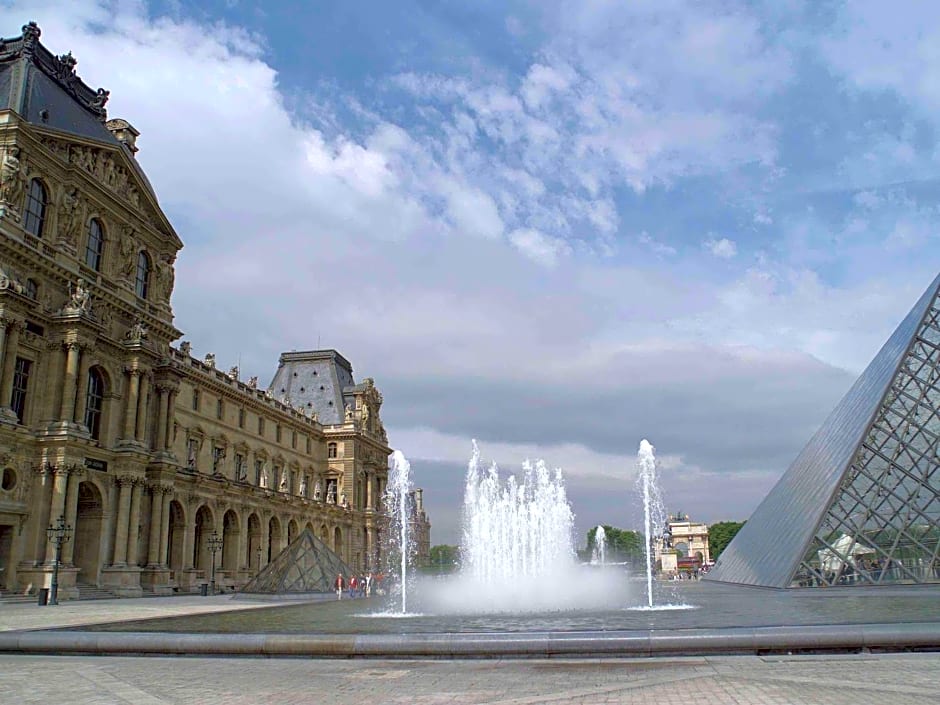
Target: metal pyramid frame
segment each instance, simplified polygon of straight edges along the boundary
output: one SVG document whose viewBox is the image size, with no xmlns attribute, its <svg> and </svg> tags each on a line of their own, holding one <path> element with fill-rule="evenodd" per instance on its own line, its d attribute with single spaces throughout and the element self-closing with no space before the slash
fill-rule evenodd
<svg viewBox="0 0 940 705">
<path fill-rule="evenodd" d="M 940 275 L 925 292 L 721 556 L 706 577 L 711 580 L 777 588 L 858 585 L 939 583 L 940 575 L 940 343 Z"/>
<path fill-rule="evenodd" d="M 351 573 L 350 569 L 335 552 L 313 534 L 308 527 L 251 580 L 242 589 L 243 593 L 278 594 L 305 593 L 318 592 L 325 593 L 333 590 L 336 576 L 340 573 L 347 578 Z"/>
</svg>

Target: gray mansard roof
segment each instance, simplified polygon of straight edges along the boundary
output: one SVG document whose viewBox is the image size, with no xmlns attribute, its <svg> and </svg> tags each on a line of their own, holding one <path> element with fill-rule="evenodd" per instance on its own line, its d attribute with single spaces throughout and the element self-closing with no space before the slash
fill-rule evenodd
<svg viewBox="0 0 940 705">
<path fill-rule="evenodd" d="M 280 356 L 278 369 L 269 388 L 275 398 L 289 401 L 294 408 L 316 411 L 320 422 L 325 425 L 343 423 L 345 406 L 354 402 L 355 383 L 351 363 L 335 350 L 334 349 L 284 353 Z"/>
</svg>

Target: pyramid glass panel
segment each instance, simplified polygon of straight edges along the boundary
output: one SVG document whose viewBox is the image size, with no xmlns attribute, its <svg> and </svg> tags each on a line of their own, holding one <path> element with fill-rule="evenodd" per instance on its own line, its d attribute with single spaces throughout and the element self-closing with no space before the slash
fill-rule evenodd
<svg viewBox="0 0 940 705">
<path fill-rule="evenodd" d="M 873 584 L 906 584 L 940 582 L 940 337 L 940 278 L 938 276 L 725 551 L 707 579 L 773 587 L 806 587 Z"/>
<path fill-rule="evenodd" d="M 312 533 L 308 527 L 250 581 L 241 591 L 248 593 L 279 594 L 295 593 L 328 592 L 332 591 L 335 579 L 338 574 L 348 577 L 352 572 L 338 555 Z"/>
</svg>

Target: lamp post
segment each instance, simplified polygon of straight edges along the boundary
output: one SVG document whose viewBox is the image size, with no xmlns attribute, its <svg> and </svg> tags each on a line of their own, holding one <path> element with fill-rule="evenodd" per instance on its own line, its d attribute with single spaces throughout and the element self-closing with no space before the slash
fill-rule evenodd
<svg viewBox="0 0 940 705">
<path fill-rule="evenodd" d="M 260 545 L 256 548 L 257 558 L 257 569 L 256 574 L 260 572 L 261 567 L 261 563 L 262 549 Z"/>
<path fill-rule="evenodd" d="M 210 585 L 211 593 L 215 595 L 216 587 L 216 580 L 215 576 L 216 568 L 216 562 L 215 555 L 223 548 L 223 538 L 219 536 L 217 532 L 214 531 L 207 541 L 207 546 L 212 556 Z"/>
<path fill-rule="evenodd" d="M 55 545 L 55 553 L 51 586 L 49 605 L 58 605 L 57 597 L 58 589 L 58 571 L 61 558 L 61 550 L 63 543 L 69 541 L 71 537 L 72 529 L 71 525 L 66 524 L 64 515 L 58 518 L 55 523 L 50 525 L 47 529 L 47 534 L 49 538 Z"/>
</svg>

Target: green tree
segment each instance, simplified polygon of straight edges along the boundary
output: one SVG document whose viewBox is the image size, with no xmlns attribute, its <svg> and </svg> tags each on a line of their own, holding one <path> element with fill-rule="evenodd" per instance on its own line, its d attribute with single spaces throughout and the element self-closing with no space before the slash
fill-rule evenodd
<svg viewBox="0 0 940 705">
<path fill-rule="evenodd" d="M 724 521 L 710 525 L 708 531 L 710 555 L 712 561 L 714 562 L 746 522 Z"/>
<path fill-rule="evenodd" d="M 637 561 L 643 559 L 643 539 L 641 533 L 631 530 L 621 529 L 607 525 L 603 525 L 607 544 L 607 559 L 612 562 Z M 595 546 L 596 532 L 596 526 L 587 532 L 587 550 L 584 559 L 589 559 Z"/>
<path fill-rule="evenodd" d="M 459 566 L 459 547 L 452 545 L 436 545 L 431 547 L 430 552 L 430 564 L 428 567 L 429 572 L 438 573 L 444 572 L 449 573 L 454 571 Z"/>
</svg>

